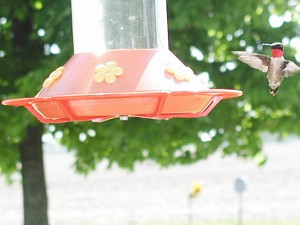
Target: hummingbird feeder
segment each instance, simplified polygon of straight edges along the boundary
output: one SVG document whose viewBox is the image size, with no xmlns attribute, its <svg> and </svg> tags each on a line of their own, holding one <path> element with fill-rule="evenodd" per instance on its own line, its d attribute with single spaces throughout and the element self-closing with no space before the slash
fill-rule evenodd
<svg viewBox="0 0 300 225">
<path fill-rule="evenodd" d="M 206 116 L 221 100 L 241 96 L 241 91 L 218 89 L 210 89 L 187 67 L 173 54 L 169 51 L 168 46 L 166 0 L 140 0 L 136 1 L 120 0 L 72 0 L 72 14 L 74 54 L 65 65 L 57 68 L 45 79 L 41 90 L 35 97 L 7 100 L 3 101 L 3 105 L 23 106 L 28 110 L 42 123 L 60 123 L 74 121 L 87 121 L 100 122 L 114 118 L 126 119 L 130 117 L 136 117 L 158 119 L 181 118 L 188 118 Z"/>
</svg>

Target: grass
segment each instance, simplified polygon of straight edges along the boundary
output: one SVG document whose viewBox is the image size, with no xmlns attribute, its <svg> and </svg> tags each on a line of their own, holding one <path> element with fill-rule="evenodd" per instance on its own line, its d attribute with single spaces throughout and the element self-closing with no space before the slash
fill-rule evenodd
<svg viewBox="0 0 300 225">
<path fill-rule="evenodd" d="M 241 224 L 237 224 L 239 223 L 236 221 L 208 221 L 204 222 L 194 222 L 193 224 L 185 223 L 162 223 L 158 222 L 154 223 L 150 223 L 140 224 L 142 225 L 300 225 L 300 221 L 257 221 L 253 222 L 249 221 L 246 221 Z M 128 225 L 130 225 L 129 223 Z"/>
<path fill-rule="evenodd" d="M 132 222 L 123 223 L 122 225 L 296 225 L 300 225 L 300 221 L 245 221 L 241 224 L 240 224 L 236 221 L 196 221 L 191 224 L 187 222 L 173 222 L 157 221 L 141 223 L 132 221 Z M 103 223 L 92 223 L 94 224 L 86 223 L 81 223 L 77 224 L 55 224 L 58 225 L 103 225 Z M 116 225 L 114 224 L 106 224 L 109 225 Z"/>
</svg>

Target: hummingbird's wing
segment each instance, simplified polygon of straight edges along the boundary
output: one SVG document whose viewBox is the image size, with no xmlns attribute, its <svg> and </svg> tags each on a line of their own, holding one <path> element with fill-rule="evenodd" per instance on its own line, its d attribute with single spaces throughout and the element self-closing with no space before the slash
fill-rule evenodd
<svg viewBox="0 0 300 225">
<path fill-rule="evenodd" d="M 253 68 L 257 69 L 263 72 L 267 72 L 268 70 L 268 66 L 270 59 L 270 57 L 268 56 L 256 53 L 252 53 L 241 51 L 232 51 L 233 54 L 237 55 L 239 60 L 242 62 L 247 64 Z"/>
<path fill-rule="evenodd" d="M 285 68 L 283 69 L 284 75 L 285 77 L 289 77 L 293 75 L 294 75 L 294 73 L 300 72 L 300 67 L 295 64 L 295 63 L 291 61 L 285 60 Z"/>
</svg>

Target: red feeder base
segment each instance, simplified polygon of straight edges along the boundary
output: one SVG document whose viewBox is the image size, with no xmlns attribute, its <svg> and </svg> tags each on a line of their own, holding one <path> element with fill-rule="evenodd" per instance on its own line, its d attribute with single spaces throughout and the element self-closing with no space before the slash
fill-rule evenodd
<svg viewBox="0 0 300 225">
<path fill-rule="evenodd" d="M 88 53 L 74 55 L 67 63 L 50 74 L 43 84 L 43 88 L 36 97 L 2 101 L 4 105 L 25 106 L 41 123 L 60 123 L 74 121 L 87 121 L 102 122 L 106 120 L 118 117 L 122 118 L 135 117 L 158 119 L 181 118 L 188 118 L 206 116 L 221 100 L 242 95 L 241 91 L 217 89 L 208 89 L 196 75 L 190 69 L 186 67 L 169 51 L 145 49 L 147 50 L 112 50 L 99 55 Z"/>
</svg>

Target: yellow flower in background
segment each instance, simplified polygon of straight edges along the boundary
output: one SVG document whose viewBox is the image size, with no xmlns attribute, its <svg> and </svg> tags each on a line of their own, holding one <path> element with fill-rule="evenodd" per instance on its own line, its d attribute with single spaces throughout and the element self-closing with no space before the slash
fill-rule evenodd
<svg viewBox="0 0 300 225">
<path fill-rule="evenodd" d="M 196 198 L 201 192 L 203 187 L 201 183 L 198 181 L 194 181 L 192 185 L 192 192 L 190 194 L 190 198 Z"/>
</svg>

